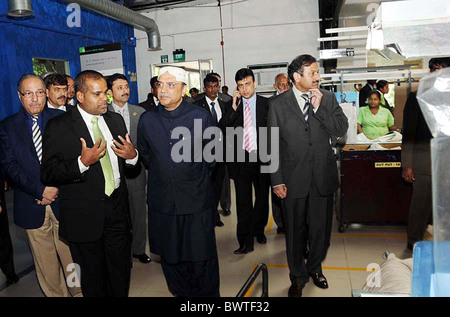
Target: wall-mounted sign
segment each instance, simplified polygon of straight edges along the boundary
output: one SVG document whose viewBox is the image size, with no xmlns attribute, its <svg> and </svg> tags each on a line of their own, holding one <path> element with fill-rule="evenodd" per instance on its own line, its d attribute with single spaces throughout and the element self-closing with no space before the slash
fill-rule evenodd
<svg viewBox="0 0 450 317">
<path fill-rule="evenodd" d="M 93 70 L 97 71 L 101 73 L 105 76 L 109 76 L 115 73 L 119 73 L 123 74 L 124 72 L 121 44 L 119 43 L 114 43 L 112 44 L 100 45 L 96 46 L 84 47 L 80 47 L 79 51 L 80 53 L 81 70 Z"/>
<path fill-rule="evenodd" d="M 184 62 L 185 60 L 185 50 L 181 49 L 176 49 L 173 53 L 174 62 Z"/>
<path fill-rule="evenodd" d="M 401 162 L 375 162 L 375 168 L 400 168 L 401 166 Z"/>
<path fill-rule="evenodd" d="M 169 61 L 169 56 L 167 55 L 161 55 L 161 63 L 168 63 Z"/>
<path fill-rule="evenodd" d="M 355 55 L 355 51 L 354 48 L 346 48 L 342 49 L 332 49 L 320 50 L 320 59 L 333 59 L 345 57 L 351 57 Z"/>
</svg>

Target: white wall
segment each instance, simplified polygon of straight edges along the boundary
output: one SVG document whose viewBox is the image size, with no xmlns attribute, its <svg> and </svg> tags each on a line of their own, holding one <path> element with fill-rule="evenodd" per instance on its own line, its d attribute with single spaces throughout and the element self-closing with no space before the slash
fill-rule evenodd
<svg viewBox="0 0 450 317">
<path fill-rule="evenodd" d="M 151 52 L 147 50 L 147 37 L 145 32 L 135 29 L 135 35 L 137 39 L 136 56 L 139 93 L 139 101 L 145 100 L 150 88 L 150 64 L 159 64 L 161 55 L 169 55 L 169 62 L 173 62 L 173 50 L 183 48 L 186 52 L 186 61 L 202 59 L 212 59 L 214 71 L 222 75 L 222 85 L 228 85 L 231 89 L 235 86 L 234 75 L 237 70 L 250 64 L 281 62 L 291 62 L 293 58 L 301 54 L 308 53 L 318 58 L 319 16 L 317 0 L 250 0 L 233 4 L 224 1 L 222 8 L 224 43 L 225 66 L 223 68 L 220 27 L 220 14 L 218 5 L 210 5 L 201 7 L 179 8 L 168 10 L 158 10 L 143 14 L 155 20 L 160 30 L 162 47 L 161 51 Z"/>
</svg>

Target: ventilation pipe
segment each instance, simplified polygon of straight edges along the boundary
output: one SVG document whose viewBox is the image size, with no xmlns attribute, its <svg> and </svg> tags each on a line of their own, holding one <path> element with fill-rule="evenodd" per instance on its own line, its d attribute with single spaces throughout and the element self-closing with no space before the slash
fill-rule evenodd
<svg viewBox="0 0 450 317">
<path fill-rule="evenodd" d="M 83 8 L 87 9 L 119 21 L 145 30 L 148 36 L 148 49 L 151 51 L 161 50 L 161 40 L 158 28 L 154 20 L 132 10 L 108 0 L 63 0 L 66 2 L 79 4 Z"/>
<path fill-rule="evenodd" d="M 7 15 L 11 17 L 24 17 L 29 16 L 34 14 L 34 12 L 31 5 L 31 0 L 8 0 L 8 11 Z"/>
</svg>

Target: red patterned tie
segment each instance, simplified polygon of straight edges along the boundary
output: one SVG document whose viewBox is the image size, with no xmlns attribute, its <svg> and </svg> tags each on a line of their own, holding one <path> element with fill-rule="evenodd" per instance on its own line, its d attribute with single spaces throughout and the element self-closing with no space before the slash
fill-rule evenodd
<svg viewBox="0 0 450 317">
<path fill-rule="evenodd" d="M 254 148 L 255 138 L 252 117 L 249 102 L 250 101 L 246 101 L 246 105 L 244 115 L 245 122 L 244 123 L 244 148 L 247 152 L 251 152 Z"/>
</svg>

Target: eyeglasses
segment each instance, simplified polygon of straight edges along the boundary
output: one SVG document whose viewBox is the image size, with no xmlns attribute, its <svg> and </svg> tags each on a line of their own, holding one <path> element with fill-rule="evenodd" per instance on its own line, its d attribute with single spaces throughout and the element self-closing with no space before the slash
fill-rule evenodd
<svg viewBox="0 0 450 317">
<path fill-rule="evenodd" d="M 24 97 L 31 99 L 33 95 L 36 95 L 38 98 L 41 97 L 45 96 L 46 94 L 44 90 L 39 90 L 35 92 L 27 91 L 23 93 L 19 91 L 20 94 Z"/>
<path fill-rule="evenodd" d="M 186 85 L 183 83 L 168 82 L 166 83 L 162 82 L 158 82 L 155 84 L 156 88 L 160 89 L 166 86 L 170 89 L 175 89 L 175 88 L 177 84 Z"/>
</svg>

